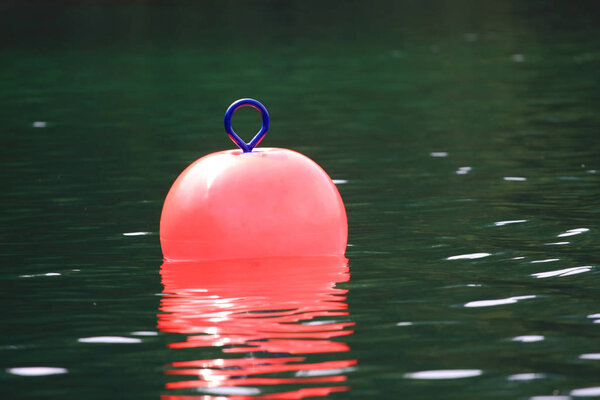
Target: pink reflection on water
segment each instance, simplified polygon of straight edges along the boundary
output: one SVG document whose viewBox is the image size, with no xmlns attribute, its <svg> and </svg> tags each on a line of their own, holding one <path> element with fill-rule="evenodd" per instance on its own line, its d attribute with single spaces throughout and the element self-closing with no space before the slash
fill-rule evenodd
<svg viewBox="0 0 600 400">
<path fill-rule="evenodd" d="M 173 362 L 165 372 L 170 377 L 187 376 L 193 379 L 171 381 L 165 386 L 169 390 L 193 389 L 205 394 L 201 396 L 177 395 L 162 396 L 163 400 L 258 399 L 296 399 L 325 396 L 333 392 L 347 391 L 346 374 L 357 361 L 331 355 L 346 352 L 350 349 L 340 338 L 353 333 L 345 296 L 348 290 L 335 287 L 336 283 L 349 281 L 347 260 L 343 257 L 302 257 L 211 262 L 165 262 L 160 269 L 164 288 L 158 318 L 158 329 L 164 332 L 185 334 L 185 340 L 169 344 L 172 349 L 215 348 L 221 349 L 221 358 Z"/>
</svg>

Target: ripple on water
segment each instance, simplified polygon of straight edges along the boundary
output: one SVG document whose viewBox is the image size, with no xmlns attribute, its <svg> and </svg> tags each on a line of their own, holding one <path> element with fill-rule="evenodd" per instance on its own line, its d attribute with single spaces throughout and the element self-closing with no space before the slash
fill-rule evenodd
<svg viewBox="0 0 600 400">
<path fill-rule="evenodd" d="M 260 394 L 260 389 L 253 387 L 247 387 L 239 386 L 233 387 L 222 387 L 206 388 L 202 388 L 201 391 L 206 394 L 221 396 L 255 396 Z"/>
<path fill-rule="evenodd" d="M 157 336 L 158 334 L 158 332 L 154 331 L 135 331 L 130 333 L 132 334 L 130 335 L 139 336 Z"/>
<path fill-rule="evenodd" d="M 600 387 L 589 387 L 587 388 L 581 388 L 572 390 L 570 393 L 571 396 L 580 397 L 595 397 L 600 396 Z"/>
<path fill-rule="evenodd" d="M 50 273 L 34 274 L 29 274 L 21 275 L 18 277 L 25 278 L 41 277 L 50 276 L 61 276 L 61 273 L 53 272 L 48 272 Z"/>
<path fill-rule="evenodd" d="M 451 256 L 446 258 L 446 260 L 452 260 L 471 259 L 477 259 L 486 257 L 492 255 L 489 253 L 472 253 L 470 254 L 466 254 Z"/>
<path fill-rule="evenodd" d="M 559 237 L 565 237 L 572 236 L 584 233 L 589 231 L 589 229 L 587 228 L 574 228 L 576 229 L 572 229 L 568 230 L 565 232 L 558 235 L 556 236 Z"/>
<path fill-rule="evenodd" d="M 531 276 L 538 278 L 560 277 L 568 276 L 582 273 L 590 271 L 594 267 L 590 266 L 583 266 L 577 267 L 569 268 L 558 270 L 543 272 L 531 274 Z"/>
<path fill-rule="evenodd" d="M 523 373 L 519 374 L 516 374 L 508 376 L 507 380 L 516 381 L 526 381 L 545 378 L 546 376 L 545 374 L 541 373 Z"/>
<path fill-rule="evenodd" d="M 569 396 L 554 395 L 551 395 L 547 396 L 533 396 L 528 399 L 530 400 L 571 400 L 571 397 Z"/>
<path fill-rule="evenodd" d="M 578 357 L 581 359 L 592 360 L 600 360 L 600 353 L 589 353 L 587 354 L 582 354 Z"/>
<path fill-rule="evenodd" d="M 313 377 L 330 376 L 334 376 L 348 373 L 357 370 L 353 367 L 347 367 L 343 368 L 335 368 L 319 370 L 320 369 L 308 370 L 301 370 L 294 373 L 294 377 Z"/>
<path fill-rule="evenodd" d="M 474 369 L 457 369 L 453 370 L 434 370 L 413 372 L 404 374 L 404 378 L 415 379 L 430 379 L 434 380 L 439 379 L 456 379 L 474 377 L 482 375 L 482 370 Z"/>
<path fill-rule="evenodd" d="M 503 226 L 511 224 L 523 223 L 529 221 L 524 219 L 523 219 L 521 220 L 512 220 L 500 221 L 494 222 L 494 225 L 497 226 Z"/>
<path fill-rule="evenodd" d="M 138 338 L 121 337 L 115 336 L 100 336 L 98 337 L 79 338 L 77 342 L 86 343 L 140 343 L 143 341 Z"/>
<path fill-rule="evenodd" d="M 545 337 L 541 335 L 524 335 L 522 336 L 518 336 L 511 339 L 513 341 L 525 343 L 531 343 L 545 340 Z"/>
<path fill-rule="evenodd" d="M 52 367 L 19 367 L 15 368 L 10 368 L 6 371 L 14 375 L 27 376 L 45 376 L 50 375 L 63 374 L 68 372 L 68 370 L 64 368 Z"/>
<path fill-rule="evenodd" d="M 517 303 L 520 300 L 536 298 L 536 295 L 526 295 L 524 296 L 518 296 L 501 299 L 482 300 L 469 302 L 463 306 L 469 308 L 486 307 L 502 305 L 511 304 Z"/>
</svg>

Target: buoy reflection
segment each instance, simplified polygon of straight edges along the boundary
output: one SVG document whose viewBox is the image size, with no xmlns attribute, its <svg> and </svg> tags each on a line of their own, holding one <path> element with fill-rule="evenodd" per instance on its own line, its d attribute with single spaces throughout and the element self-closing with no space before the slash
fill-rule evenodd
<svg viewBox="0 0 600 400">
<path fill-rule="evenodd" d="M 346 374 L 357 362 L 337 355 L 350 349 L 340 338 L 353 333 L 346 300 L 347 289 L 336 288 L 336 283 L 349 281 L 347 261 L 344 257 L 303 257 L 210 262 L 188 262 L 166 263 L 160 268 L 164 287 L 157 327 L 163 332 L 186 334 L 185 340 L 169 344 L 172 349 L 190 349 L 188 360 L 171 363 L 165 373 L 173 378 L 165 387 L 176 394 L 163 396 L 162 400 L 191 400 L 296 399 L 325 396 L 333 392 L 345 391 Z M 215 348 L 220 351 L 217 358 L 193 359 L 199 355 L 214 354 Z M 214 348 L 201 351 L 196 348 Z"/>
</svg>

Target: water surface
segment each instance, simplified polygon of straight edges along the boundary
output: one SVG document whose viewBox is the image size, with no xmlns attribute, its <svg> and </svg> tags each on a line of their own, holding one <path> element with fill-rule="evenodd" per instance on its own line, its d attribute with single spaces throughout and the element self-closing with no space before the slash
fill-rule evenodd
<svg viewBox="0 0 600 400">
<path fill-rule="evenodd" d="M 417 2 L 376 4 L 324 2 L 67 2 L 56 4 L 28 1 L 0 3 L 0 124 L 3 196 L 1 258 L 3 316 L 0 331 L 0 379 L 4 398 L 89 398 L 238 399 L 359 398 L 563 399 L 600 396 L 600 245 L 600 96 L 600 16 L 595 2 Z M 233 147 L 222 128 L 222 115 L 233 99 L 255 97 L 268 107 L 273 122 L 263 146 L 292 148 L 316 160 L 335 180 L 347 206 L 350 231 L 347 263 L 280 260 L 257 279 L 239 280 L 240 265 L 231 265 L 221 274 L 180 276 L 163 264 L 157 231 L 162 203 L 171 183 L 186 166 L 204 154 Z M 238 134 L 249 138 L 260 122 L 253 110 L 240 110 L 233 121 Z"/>
</svg>

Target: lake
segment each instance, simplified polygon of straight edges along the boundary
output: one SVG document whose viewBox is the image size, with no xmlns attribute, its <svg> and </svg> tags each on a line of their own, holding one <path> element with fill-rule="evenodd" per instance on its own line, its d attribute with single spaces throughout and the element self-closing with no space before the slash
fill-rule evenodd
<svg viewBox="0 0 600 400">
<path fill-rule="evenodd" d="M 493 1 L 422 2 L 246 1 L 166 2 L 67 1 L 58 3 L 26 0 L 0 2 L 0 124 L 2 175 L 1 301 L 4 306 L 0 332 L 0 384 L 4 399 L 160 399 L 164 400 L 341 399 L 504 399 L 561 400 L 600 396 L 600 10 L 596 2 Z M 194 264 L 179 269 L 163 262 L 159 239 L 161 207 L 171 184 L 187 165 L 206 154 L 235 147 L 223 130 L 223 113 L 235 99 L 251 96 L 267 106 L 272 125 L 261 146 L 290 148 L 309 156 L 327 171 L 343 196 L 350 228 L 346 259 L 283 259 Z M 248 140 L 260 125 L 258 112 L 244 107 L 233 117 L 237 133 Z"/>
</svg>

